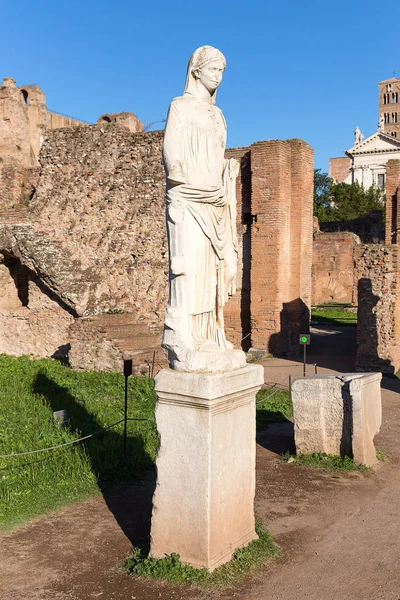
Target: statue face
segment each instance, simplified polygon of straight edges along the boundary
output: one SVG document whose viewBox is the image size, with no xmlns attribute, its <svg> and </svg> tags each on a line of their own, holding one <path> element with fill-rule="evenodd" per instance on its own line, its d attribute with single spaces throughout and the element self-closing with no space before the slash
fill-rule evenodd
<svg viewBox="0 0 400 600">
<path fill-rule="evenodd" d="M 216 60 L 208 63 L 203 67 L 194 71 L 194 75 L 201 83 L 207 90 L 210 94 L 214 93 L 217 88 L 221 82 L 224 71 L 224 64 L 222 60 Z"/>
</svg>

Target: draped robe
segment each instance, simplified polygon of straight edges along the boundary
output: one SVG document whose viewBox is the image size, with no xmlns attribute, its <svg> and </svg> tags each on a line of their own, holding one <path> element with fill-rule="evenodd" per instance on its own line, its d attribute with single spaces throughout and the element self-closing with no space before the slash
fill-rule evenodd
<svg viewBox="0 0 400 600">
<path fill-rule="evenodd" d="M 224 159 L 226 140 L 226 124 L 222 112 L 211 101 L 201 100 L 189 93 L 185 93 L 182 97 L 175 98 L 170 105 L 166 126 L 163 148 L 163 157 L 167 180 L 167 220 L 170 274 L 169 300 L 166 312 L 163 346 L 178 357 L 186 350 L 202 350 L 207 342 L 216 344 L 221 348 L 226 348 L 222 308 L 229 294 L 233 293 L 237 256 L 235 181 L 238 169 L 237 161 Z"/>
</svg>

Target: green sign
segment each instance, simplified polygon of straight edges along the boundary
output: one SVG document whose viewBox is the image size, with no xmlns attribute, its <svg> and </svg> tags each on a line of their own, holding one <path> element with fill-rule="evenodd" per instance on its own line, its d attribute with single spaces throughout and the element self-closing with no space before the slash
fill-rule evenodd
<svg viewBox="0 0 400 600">
<path fill-rule="evenodd" d="M 300 344 L 303 345 L 309 345 L 310 343 L 310 335 L 308 334 L 301 334 L 299 340 Z"/>
</svg>

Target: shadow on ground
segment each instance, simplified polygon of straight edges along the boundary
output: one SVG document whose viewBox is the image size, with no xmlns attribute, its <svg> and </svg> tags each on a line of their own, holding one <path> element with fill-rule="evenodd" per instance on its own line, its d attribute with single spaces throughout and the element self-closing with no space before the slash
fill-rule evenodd
<svg viewBox="0 0 400 600">
<path fill-rule="evenodd" d="M 152 506 L 152 499 L 155 487 L 155 475 L 154 470 L 149 471 L 152 465 L 151 459 L 144 448 L 142 440 L 139 436 L 128 436 L 127 458 L 126 462 L 123 453 L 123 435 L 110 428 L 109 430 L 85 442 L 85 449 L 98 480 L 98 485 L 106 503 L 122 530 L 133 546 L 141 548 L 148 552 L 150 545 L 150 529 Z M 68 391 L 43 373 L 38 373 L 33 390 L 47 399 L 53 411 L 66 409 L 70 420 L 70 429 L 76 432 L 76 438 L 86 436 L 102 429 L 103 425 L 96 420 Z M 145 474 L 144 479 L 140 480 L 137 476 Z M 103 441 L 100 447 L 98 440 Z"/>
<path fill-rule="evenodd" d="M 294 429 L 294 425 L 291 421 L 287 420 L 284 422 L 270 424 L 267 428 L 257 432 L 256 440 L 257 444 L 273 453 L 281 455 L 286 453 L 295 454 Z"/>
<path fill-rule="evenodd" d="M 324 325 L 312 326 L 311 333 L 311 343 L 307 351 L 307 364 L 317 363 L 318 367 L 335 370 L 341 372 L 354 372 L 355 368 L 355 361 L 357 345 L 357 326 Z"/>
</svg>

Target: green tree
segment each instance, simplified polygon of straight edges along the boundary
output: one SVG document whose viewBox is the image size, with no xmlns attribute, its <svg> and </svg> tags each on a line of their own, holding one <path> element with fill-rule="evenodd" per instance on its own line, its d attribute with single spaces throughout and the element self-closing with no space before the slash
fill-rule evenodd
<svg viewBox="0 0 400 600">
<path fill-rule="evenodd" d="M 330 196 L 330 189 L 334 182 L 334 180 L 329 177 L 327 173 L 323 173 L 320 169 L 314 169 L 314 214 L 321 221 L 325 220 L 324 218 L 326 210 L 329 208 Z"/>
<path fill-rule="evenodd" d="M 346 221 L 355 219 L 371 211 L 384 210 L 384 190 L 376 186 L 372 186 L 366 189 L 357 182 L 350 184 L 336 182 L 325 173 L 322 173 L 320 169 L 316 169 L 314 181 L 314 214 L 321 221 Z"/>
</svg>

